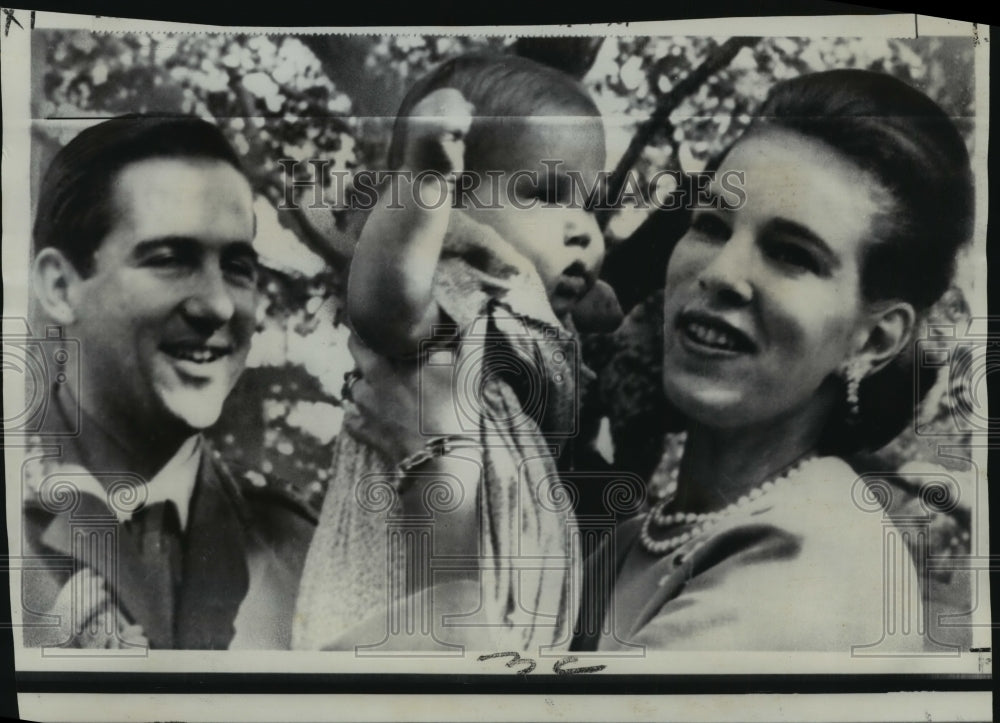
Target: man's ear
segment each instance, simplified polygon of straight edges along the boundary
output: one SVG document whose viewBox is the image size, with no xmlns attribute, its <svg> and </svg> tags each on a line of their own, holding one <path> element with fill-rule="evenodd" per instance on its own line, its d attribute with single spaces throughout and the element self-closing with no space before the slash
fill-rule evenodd
<svg viewBox="0 0 1000 723">
<path fill-rule="evenodd" d="M 72 288 L 81 278 L 76 268 L 62 252 L 51 247 L 40 250 L 34 261 L 32 268 L 32 285 L 34 293 L 41 307 L 49 318 L 61 325 L 71 325 L 77 320 L 71 292 Z"/>
<path fill-rule="evenodd" d="M 916 323 L 916 312 L 912 305 L 906 302 L 898 301 L 881 306 L 873 315 L 873 324 L 857 355 L 867 362 L 868 373 L 875 373 L 887 365 L 911 342 Z"/>
</svg>

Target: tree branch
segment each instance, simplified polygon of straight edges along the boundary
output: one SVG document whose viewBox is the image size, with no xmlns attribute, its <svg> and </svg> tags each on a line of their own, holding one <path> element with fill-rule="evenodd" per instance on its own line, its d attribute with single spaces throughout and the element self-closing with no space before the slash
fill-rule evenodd
<svg viewBox="0 0 1000 723">
<path fill-rule="evenodd" d="M 294 232 L 304 245 L 311 251 L 319 256 L 336 271 L 346 270 L 350 257 L 337 248 L 333 240 L 317 227 L 302 208 L 283 210 L 279 215 L 279 222 Z M 284 198 L 285 190 L 281 183 L 276 182 L 268 173 L 270 159 L 266 159 L 261 151 L 261 144 L 258 138 L 259 129 L 252 123 L 247 123 L 245 133 L 250 149 L 243 160 L 247 163 L 254 191 L 264 195 L 274 202 L 278 202 Z M 243 117 L 249 119 L 256 115 L 255 103 L 235 72 L 229 71 L 230 79 L 229 86 L 235 96 Z"/>
<path fill-rule="evenodd" d="M 319 256 L 336 271 L 346 271 L 351 258 L 336 247 L 333 240 L 315 226 L 301 206 L 290 209 L 282 209 L 279 213 L 279 222 L 294 232 L 301 242 L 311 251 Z M 284 197 L 285 190 L 282 185 L 271 178 L 258 176 L 255 180 L 259 189 L 265 193 L 273 202 Z M 330 212 L 323 208 L 323 212 Z"/>
<path fill-rule="evenodd" d="M 658 129 L 668 124 L 669 116 L 687 96 L 696 91 L 709 77 L 729 64 L 743 47 L 752 47 L 760 39 L 752 37 L 738 37 L 729 39 L 715 50 L 704 62 L 660 98 L 651 116 L 639 126 L 629 145 L 610 177 L 608 187 L 608 199 L 616 199 L 623 189 L 627 176 Z M 610 218 L 610 211 L 604 211 L 598 218 L 602 229 Z"/>
</svg>

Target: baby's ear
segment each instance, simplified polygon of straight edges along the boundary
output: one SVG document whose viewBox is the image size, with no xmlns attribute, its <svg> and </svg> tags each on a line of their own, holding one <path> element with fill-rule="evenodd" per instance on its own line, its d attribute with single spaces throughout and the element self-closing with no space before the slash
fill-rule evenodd
<svg viewBox="0 0 1000 723">
<path fill-rule="evenodd" d="M 63 325 L 72 324 L 77 320 L 71 292 L 72 287 L 81 280 L 80 274 L 72 263 L 62 252 L 49 246 L 39 252 L 32 266 L 32 286 L 36 297 L 45 314 L 53 321 Z"/>
<path fill-rule="evenodd" d="M 572 313 L 574 326 L 581 333 L 611 333 L 619 327 L 623 319 L 624 315 L 615 292 L 611 286 L 602 280 L 597 280 L 592 288 L 574 305 Z"/>
</svg>

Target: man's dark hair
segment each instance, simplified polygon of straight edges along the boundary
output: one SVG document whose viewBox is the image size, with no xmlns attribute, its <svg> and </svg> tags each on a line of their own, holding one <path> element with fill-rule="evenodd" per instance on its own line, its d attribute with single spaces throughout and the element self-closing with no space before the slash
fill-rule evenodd
<svg viewBox="0 0 1000 723">
<path fill-rule="evenodd" d="M 190 116 L 156 116 L 129 115 L 107 120 L 81 132 L 57 153 L 42 180 L 33 233 L 35 253 L 49 246 L 60 250 L 82 275 L 91 273 L 94 253 L 113 226 L 112 184 L 118 173 L 128 165 L 153 158 L 197 158 L 223 161 L 245 175 L 240 159 L 218 127 L 206 121 Z"/>
</svg>

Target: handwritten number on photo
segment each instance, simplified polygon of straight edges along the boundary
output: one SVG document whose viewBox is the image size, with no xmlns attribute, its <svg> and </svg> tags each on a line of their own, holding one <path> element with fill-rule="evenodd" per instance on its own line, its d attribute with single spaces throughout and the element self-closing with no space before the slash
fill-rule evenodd
<svg viewBox="0 0 1000 723">
<path fill-rule="evenodd" d="M 522 658 L 517 652 L 509 651 L 482 655 L 477 659 L 481 662 L 495 658 L 506 657 L 512 658 L 505 665 L 510 669 L 520 664 L 528 667 L 517 671 L 518 674 L 526 675 L 534 671 L 537 666 L 536 662 L 530 658 Z M 606 665 L 601 665 L 572 668 L 565 668 L 566 665 L 578 662 L 577 656 L 566 656 L 555 662 L 553 666 L 553 672 L 559 675 L 567 675 L 591 673 L 595 673 L 605 669 Z"/>
</svg>

